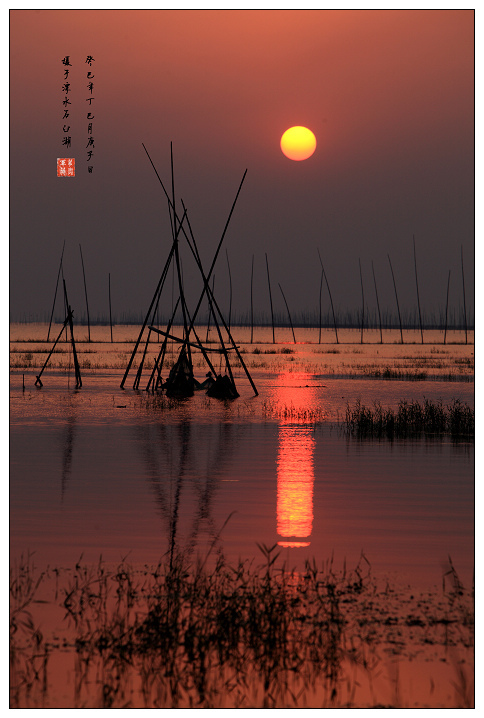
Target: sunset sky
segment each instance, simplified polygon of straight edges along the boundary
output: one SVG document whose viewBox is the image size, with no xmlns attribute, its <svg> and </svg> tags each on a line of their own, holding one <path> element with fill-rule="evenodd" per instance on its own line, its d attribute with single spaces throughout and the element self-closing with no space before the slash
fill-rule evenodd
<svg viewBox="0 0 484 718">
<path fill-rule="evenodd" d="M 265 258 L 268 253 L 276 311 L 285 312 L 279 282 L 293 313 L 318 310 L 320 271 L 318 247 L 326 267 L 336 308 L 358 310 L 361 300 L 359 262 L 361 258 L 366 301 L 371 311 L 375 306 L 371 261 L 375 268 L 381 307 L 396 311 L 387 253 L 391 258 L 403 309 L 416 309 L 412 235 L 416 240 L 421 303 L 426 313 L 445 307 L 447 276 L 451 269 L 450 302 L 457 312 L 462 305 L 461 244 L 464 252 L 467 303 L 473 314 L 474 230 L 474 13 L 470 10 L 161 11 L 135 10 L 13 10 L 10 19 L 10 318 L 45 318 L 50 313 L 62 245 L 66 239 L 64 273 L 74 311 L 81 317 L 85 309 L 79 248 L 81 242 L 87 278 L 91 318 L 108 313 L 108 276 L 110 272 L 114 314 L 146 312 L 172 242 L 166 200 L 141 143 L 145 144 L 167 189 L 170 185 L 170 145 L 173 141 L 177 201 L 183 198 L 204 264 L 208 270 L 244 171 L 248 170 L 215 271 L 215 292 L 223 309 L 228 306 L 227 249 L 232 273 L 235 312 L 249 311 L 251 262 L 253 254 L 256 310 L 269 313 Z M 299 163 L 286 158 L 280 150 L 280 136 L 292 125 L 308 126 L 317 138 L 316 152 Z M 70 56 L 70 150 L 63 147 L 64 56 Z M 196 271 L 187 253 L 182 266 L 190 300 L 197 299 Z M 57 157 L 75 157 L 76 177 L 56 177 Z M 87 173 L 88 110 L 92 109 L 93 173 Z M 93 94 L 87 88 L 87 71 L 93 74 Z M 85 62 L 87 55 L 95 58 L 91 68 Z"/>
</svg>

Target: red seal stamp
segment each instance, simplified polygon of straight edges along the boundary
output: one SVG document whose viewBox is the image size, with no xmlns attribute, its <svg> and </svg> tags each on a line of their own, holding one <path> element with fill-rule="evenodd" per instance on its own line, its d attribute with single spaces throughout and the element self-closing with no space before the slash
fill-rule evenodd
<svg viewBox="0 0 484 718">
<path fill-rule="evenodd" d="M 75 177 L 75 158 L 57 158 L 57 177 Z"/>
</svg>

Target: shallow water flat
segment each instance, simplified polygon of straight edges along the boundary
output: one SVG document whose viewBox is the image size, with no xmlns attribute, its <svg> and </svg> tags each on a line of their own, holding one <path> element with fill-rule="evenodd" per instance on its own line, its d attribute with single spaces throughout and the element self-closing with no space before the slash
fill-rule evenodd
<svg viewBox="0 0 484 718">
<path fill-rule="evenodd" d="M 447 660 L 447 638 L 443 626 L 454 603 L 452 579 L 457 575 L 467 589 L 462 599 L 471 604 L 474 566 L 474 442 L 439 436 L 415 439 L 357 439 L 344 432 L 345 411 L 357 403 L 396 409 L 401 401 L 450 405 L 456 400 L 474 407 L 473 345 L 462 344 L 462 334 L 452 337 L 458 344 L 442 345 L 442 337 L 425 334 L 426 344 L 379 344 L 374 333 L 369 344 L 358 344 L 358 331 L 342 333 L 345 343 L 334 344 L 327 329 L 319 345 L 317 330 L 297 331 L 305 341 L 295 346 L 281 329 L 273 346 L 269 330 L 257 330 L 257 344 L 250 344 L 249 329 L 238 329 L 237 343 L 259 393 L 255 397 L 242 364 L 234 362 L 235 381 L 241 397 L 231 403 L 208 398 L 202 391 L 181 402 L 133 388 L 133 370 L 123 390 L 119 386 L 137 334 L 133 327 L 115 327 L 116 342 L 108 341 L 109 327 L 93 328 L 93 342 L 79 342 L 83 387 L 75 391 L 69 347 L 61 347 L 42 377 L 42 390 L 33 385 L 47 355 L 46 326 L 12 326 L 10 406 L 10 548 L 13 567 L 30 552 L 39 571 L 46 571 L 45 598 L 50 602 L 37 607 L 34 622 L 41 622 L 51 646 L 74 646 L 74 635 L 67 625 L 56 579 L 69 583 L 78 572 L 96 570 L 100 555 L 114 577 L 123 558 L 139 576 L 150 575 L 150 568 L 176 548 L 192 561 L 198 556 L 206 557 L 209 570 L 222 555 L 232 567 L 241 559 L 258 566 L 265 562 L 259 546 L 273 547 L 286 567 L 303 573 L 307 560 L 343 573 L 359 566 L 370 572 L 380 592 L 362 596 L 353 641 L 364 634 L 381 655 L 376 681 L 350 663 L 346 668 L 354 705 L 372 706 L 379 702 L 421 707 L 470 705 L 468 678 L 472 673 L 472 611 L 466 604 L 456 618 L 453 658 Z M 50 694 L 33 693 L 22 698 L 25 706 L 102 706 L 100 681 L 86 682 L 84 698 L 75 689 L 82 672 L 76 652 L 68 648 L 51 652 Z M 311 708 L 327 704 L 326 698 L 312 685 Z M 159 349 L 154 343 L 148 351 L 144 383 Z M 207 368 L 199 356 L 195 362 L 195 375 L 202 380 Z M 140 693 L 133 689 L 132 705 L 143 705 Z"/>
<path fill-rule="evenodd" d="M 231 516 L 217 547 L 231 558 L 257 556 L 256 543 L 280 544 L 290 565 L 313 555 L 322 561 L 334 552 L 337 561 L 355 563 L 363 550 L 377 571 L 404 573 L 411 581 L 438 583 L 448 554 L 469 581 L 473 571 L 473 445 L 441 438 L 413 441 L 359 441 L 346 437 L 336 423 L 324 419 L 344 411 L 344 401 L 359 394 L 364 383 L 377 397 L 380 382 L 337 380 L 329 390 L 335 398 L 345 392 L 335 413 L 335 403 L 313 377 L 279 375 L 260 381 L 261 396 L 226 404 L 200 395 L 182 402 L 165 402 L 136 392 L 116 390 L 114 378 L 98 377 L 79 392 L 66 393 L 63 377 L 49 379 L 55 385 L 31 394 L 13 389 L 11 440 L 11 554 L 34 549 L 38 559 L 53 565 L 74 562 L 82 552 L 94 562 L 101 555 L 112 562 L 129 553 L 135 563 L 155 563 L 175 537 L 178 545 L 204 553 L 212 543 L 227 518 Z"/>
</svg>

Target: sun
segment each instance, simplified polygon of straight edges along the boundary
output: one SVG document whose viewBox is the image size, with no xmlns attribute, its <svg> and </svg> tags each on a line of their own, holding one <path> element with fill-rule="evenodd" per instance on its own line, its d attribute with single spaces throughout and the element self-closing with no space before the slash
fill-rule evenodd
<svg viewBox="0 0 484 718">
<path fill-rule="evenodd" d="M 316 148 L 316 138 L 313 132 L 307 128 L 302 126 L 293 126 L 283 133 L 280 143 L 281 149 L 285 156 L 292 160 L 299 161 L 309 158 L 314 152 Z"/>
</svg>

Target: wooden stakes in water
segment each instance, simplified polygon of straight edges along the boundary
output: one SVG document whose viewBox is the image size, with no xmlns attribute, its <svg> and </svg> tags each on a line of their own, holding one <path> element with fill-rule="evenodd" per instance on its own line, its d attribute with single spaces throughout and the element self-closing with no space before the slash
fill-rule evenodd
<svg viewBox="0 0 484 718">
<path fill-rule="evenodd" d="M 231 323 L 232 301 L 232 280 L 229 261 L 228 252 L 226 248 L 226 256 L 228 269 L 229 281 L 229 308 L 228 325 L 230 331 Z"/>
<path fill-rule="evenodd" d="M 110 326 L 111 340 L 111 344 L 113 341 L 113 334 L 112 321 L 111 300 L 111 289 L 110 276 L 110 272 L 108 275 L 108 286 L 109 304 L 109 308 Z"/>
<path fill-rule="evenodd" d="M 359 257 L 359 264 L 360 278 L 362 297 L 362 309 L 361 330 L 361 339 L 360 343 L 363 344 L 364 319 L 364 292 L 362 274 L 361 261 Z"/>
<path fill-rule="evenodd" d="M 323 275 L 324 275 L 328 291 L 332 310 L 334 325 L 336 340 L 337 345 L 339 342 L 337 330 L 336 320 L 333 302 L 331 293 L 327 276 L 326 272 L 325 272 L 320 253 L 317 247 L 318 254 L 322 269 Z"/>
<path fill-rule="evenodd" d="M 209 305 L 209 310 L 207 323 L 206 338 L 205 343 L 208 343 L 209 339 L 209 335 L 211 319 L 212 315 L 212 304 L 210 300 L 209 293 L 207 292 L 208 303 Z M 215 273 L 212 280 L 212 289 L 211 291 L 213 296 L 214 291 L 215 277 Z"/>
<path fill-rule="evenodd" d="M 65 239 L 64 241 L 61 256 L 58 272 L 55 291 L 54 298 L 51 315 L 50 319 L 48 332 L 47 341 L 49 341 L 51 325 L 54 312 L 55 305 L 58 287 L 60 275 L 62 267 L 63 257 L 65 246 Z"/>
<path fill-rule="evenodd" d="M 71 337 L 71 342 L 72 346 L 76 380 L 76 388 L 82 388 L 82 382 L 79 363 L 78 362 L 77 354 L 74 336 L 73 323 L 72 319 L 73 313 L 69 304 L 67 295 L 65 279 L 63 281 L 65 302 L 67 307 L 68 312 L 67 317 L 69 325 Z"/>
<path fill-rule="evenodd" d="M 445 319 L 444 340 L 444 346 L 446 343 L 447 326 L 448 316 L 448 307 L 449 297 L 450 279 L 451 271 L 450 269 L 448 274 L 447 291 L 446 304 Z"/>
<path fill-rule="evenodd" d="M 322 290 L 323 284 L 324 272 L 322 269 L 321 276 L 320 284 L 319 297 L 319 342 L 317 343 L 321 344 L 322 321 Z"/>
<path fill-rule="evenodd" d="M 415 275 L 417 295 L 418 305 L 419 320 L 421 335 L 421 342 L 423 345 L 424 341 L 422 323 L 420 303 L 419 294 L 418 280 L 417 273 L 416 250 L 415 240 L 415 236 L 413 234 L 413 239 L 414 261 Z"/>
<path fill-rule="evenodd" d="M 75 370 L 76 382 L 76 389 L 83 387 L 79 363 L 78 361 L 73 328 L 73 320 L 72 322 L 73 313 L 68 301 L 65 281 L 63 278 L 64 295 L 64 299 L 67 310 L 66 316 L 62 327 L 59 334 L 44 363 L 40 372 L 36 377 L 35 385 L 41 387 L 43 386 L 41 379 L 41 376 L 45 369 L 53 352 L 65 329 L 67 337 L 67 325 L 69 325 Z"/>
<path fill-rule="evenodd" d="M 274 321 L 273 308 L 272 299 L 271 288 L 269 270 L 268 260 L 267 253 L 265 253 L 266 264 L 267 272 L 268 283 L 269 293 L 270 303 L 271 315 L 272 327 L 273 339 L 273 343 L 275 343 L 275 336 Z"/>
<path fill-rule="evenodd" d="M 278 285 L 279 287 L 285 303 L 288 314 L 289 320 L 291 326 L 293 337 L 294 342 L 296 345 L 296 341 L 295 334 L 291 317 L 289 309 L 288 304 L 281 286 L 279 282 Z"/>
<path fill-rule="evenodd" d="M 67 325 L 68 321 L 68 316 L 66 316 L 62 327 L 57 338 L 54 343 L 39 373 L 36 377 L 35 385 L 41 387 L 43 386 L 41 379 L 41 375 L 42 375 L 55 348 L 61 337 L 63 332 Z"/>
<path fill-rule="evenodd" d="M 380 343 L 383 344 L 382 327 L 380 308 L 378 294 L 376 280 L 374 269 L 373 260 L 372 263 L 372 270 L 374 282 L 376 297 L 377 306 L 379 319 L 380 335 Z"/>
<path fill-rule="evenodd" d="M 400 327 L 401 338 L 401 342 L 403 345 L 403 334 L 401 316 L 400 311 L 397 291 L 395 279 L 392 265 L 391 260 L 389 254 L 387 254 L 390 266 L 393 282 L 396 300 L 398 315 Z"/>
<path fill-rule="evenodd" d="M 159 181 L 165 195 L 172 208 L 175 222 L 178 222 L 178 227 L 175 233 L 176 235 L 181 231 L 185 236 L 187 243 L 197 262 L 204 283 L 204 287 L 194 312 L 190 320 L 190 324 L 187 335 L 184 340 L 184 344 L 188 343 L 188 338 L 192 329 L 196 337 L 194 326 L 195 320 L 206 293 L 208 294 L 209 300 L 218 314 L 231 343 L 255 393 L 257 396 L 258 393 L 236 344 L 228 328 L 217 304 L 214 296 L 211 296 L 209 281 L 211 276 L 222 244 L 226 233 L 247 173 L 246 169 L 244 173 L 230 211 L 209 271 L 206 276 L 204 272 L 198 256 L 198 251 L 192 247 L 188 236 L 183 226 L 183 221 L 186 215 L 186 208 L 182 205 L 184 208 L 184 214 L 181 220 L 177 216 L 174 204 L 170 198 L 144 144 L 142 144 Z M 173 176 L 173 159 L 172 162 L 172 193 L 174 201 Z M 204 357 L 208 360 L 203 347 L 197 338 Z M 124 382 L 130 367 L 131 361 L 125 373 Z M 231 373 L 229 362 L 227 361 L 227 370 Z M 181 293 L 180 297 L 183 304 L 184 300 Z M 219 331 L 218 323 L 216 323 L 217 329 Z M 188 352 L 191 347 L 187 346 Z M 191 234 L 190 226 L 188 222 L 189 229 Z M 176 249 L 176 241 L 175 246 L 172 250 Z M 132 357 L 136 350 L 136 346 Z M 192 234 L 193 243 L 194 238 Z M 226 356 L 225 347 L 224 352 Z"/>
<path fill-rule="evenodd" d="M 465 282 L 464 275 L 464 271 L 463 250 L 463 246 L 461 243 L 461 259 L 462 277 L 463 293 L 464 311 L 464 315 L 465 337 L 465 343 L 468 344 L 467 331 L 467 322 L 466 303 Z"/>
<path fill-rule="evenodd" d="M 254 327 L 253 314 L 253 283 L 254 261 L 254 253 L 252 256 L 251 278 L 251 290 L 250 294 L 251 314 L 251 345 L 253 342 L 253 331 Z"/>
<path fill-rule="evenodd" d="M 89 314 L 88 301 L 86 281 L 84 264 L 83 260 L 82 249 L 81 244 L 79 244 L 82 268 L 85 294 L 86 306 L 87 317 L 88 327 L 88 341 L 90 342 L 91 341 L 90 334 L 90 319 Z"/>
</svg>

